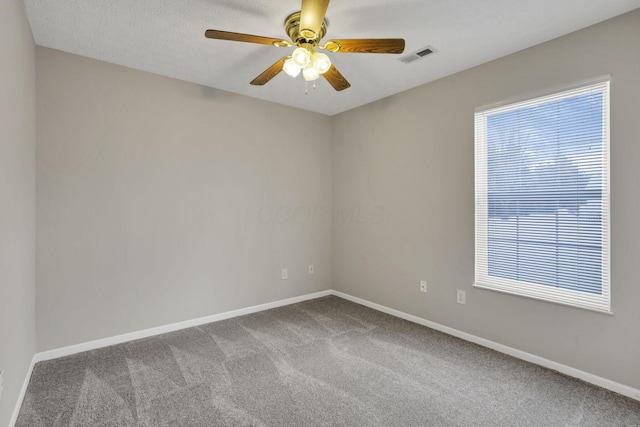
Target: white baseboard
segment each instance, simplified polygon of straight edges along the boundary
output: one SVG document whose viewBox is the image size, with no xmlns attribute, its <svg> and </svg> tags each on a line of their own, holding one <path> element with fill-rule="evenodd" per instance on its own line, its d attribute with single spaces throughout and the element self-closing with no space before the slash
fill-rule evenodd
<svg viewBox="0 0 640 427">
<path fill-rule="evenodd" d="M 534 364 L 541 366 L 584 381 L 634 399 L 640 401 L 640 390 L 560 363 L 504 345 L 424 319 L 413 315 L 337 291 L 331 291 L 331 294 L 368 307 L 430 328 L 497 351 Z"/>
<path fill-rule="evenodd" d="M 394 309 L 337 291 L 330 290 L 314 293 L 212 315 L 195 319 L 124 334 L 37 353 L 34 356 L 23 384 L 20 395 L 9 426 L 14 426 L 18 416 L 35 363 L 135 340 L 227 319 L 331 295 L 337 296 L 387 314 L 413 322 L 526 361 L 545 367 L 634 399 L 640 401 L 640 390 L 616 382 L 611 380 L 513 348 L 464 332 Z"/>
<path fill-rule="evenodd" d="M 11 418 L 9 424 L 10 427 L 14 427 L 18 417 L 26 392 L 33 370 L 36 361 L 35 354 L 32 359 L 24 380 L 19 394 L 18 399 Z"/>
<path fill-rule="evenodd" d="M 332 290 L 327 290 L 314 293 L 249 307 L 189 320 L 152 328 L 105 338 L 69 346 L 50 350 L 38 353 L 34 356 L 35 362 L 49 360 L 91 350 L 166 333 L 201 325 L 266 310 L 296 303 L 325 296 L 331 295 Z"/>
</svg>

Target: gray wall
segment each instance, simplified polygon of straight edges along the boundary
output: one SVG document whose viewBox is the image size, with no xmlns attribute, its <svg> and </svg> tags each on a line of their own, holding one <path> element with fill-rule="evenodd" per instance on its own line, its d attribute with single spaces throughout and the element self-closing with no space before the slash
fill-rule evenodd
<svg viewBox="0 0 640 427">
<path fill-rule="evenodd" d="M 0 1 L 0 322 L 0 370 L 5 370 L 5 387 L 0 404 L 0 426 L 8 425 L 36 346 L 35 323 L 35 116 L 35 48 L 22 2 L 18 0 Z"/>
<path fill-rule="evenodd" d="M 331 118 L 48 49 L 37 47 L 37 209 L 37 314 L 38 346 L 41 351 L 301 295 L 331 288 Z M 283 267 L 289 267 L 289 280 L 280 279 Z M 308 264 L 315 264 L 315 275 L 307 275 Z"/>
<path fill-rule="evenodd" d="M 592 27 L 334 117 L 334 209 L 343 215 L 334 222 L 333 261 L 333 284 L 336 289 L 637 388 L 640 388 L 640 290 L 637 275 L 640 252 L 640 199 L 637 186 L 640 181 L 640 48 L 640 10 Z M 612 302 L 614 316 L 473 288 L 474 272 L 474 108 L 514 97 L 611 73 L 613 78 L 611 98 Z M 456 288 L 467 291 L 467 305 L 456 304 Z M 428 280 L 428 294 L 421 294 L 418 290 L 420 279 Z M 428 66 L 429 58 L 412 66 Z"/>
</svg>

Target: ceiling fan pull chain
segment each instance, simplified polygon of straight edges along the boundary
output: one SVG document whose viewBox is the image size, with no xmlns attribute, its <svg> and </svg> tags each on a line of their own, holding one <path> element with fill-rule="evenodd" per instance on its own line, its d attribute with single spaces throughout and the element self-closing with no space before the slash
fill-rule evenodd
<svg viewBox="0 0 640 427">
<path fill-rule="evenodd" d="M 305 81 L 305 95 L 308 95 L 308 83 L 309 82 Z"/>
</svg>

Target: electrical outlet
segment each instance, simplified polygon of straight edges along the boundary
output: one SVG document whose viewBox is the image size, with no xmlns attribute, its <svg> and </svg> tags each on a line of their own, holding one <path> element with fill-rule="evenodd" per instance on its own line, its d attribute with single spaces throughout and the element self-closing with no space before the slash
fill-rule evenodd
<svg viewBox="0 0 640 427">
<path fill-rule="evenodd" d="M 314 267 L 313 265 L 309 265 L 308 268 L 308 273 L 309 275 L 313 275 L 314 273 Z"/>
<path fill-rule="evenodd" d="M 285 267 L 283 270 L 282 268 L 282 280 L 286 280 L 288 277 L 288 271 Z"/>
<path fill-rule="evenodd" d="M 457 290 L 457 303 L 462 304 L 466 304 L 466 295 L 465 291 L 461 290 Z"/>
<path fill-rule="evenodd" d="M 420 282 L 420 292 L 426 293 L 427 291 L 427 282 L 423 280 L 421 281 Z"/>
<path fill-rule="evenodd" d="M 2 394 L 4 386 L 4 370 L 0 370 L 0 401 L 2 397 Z"/>
</svg>

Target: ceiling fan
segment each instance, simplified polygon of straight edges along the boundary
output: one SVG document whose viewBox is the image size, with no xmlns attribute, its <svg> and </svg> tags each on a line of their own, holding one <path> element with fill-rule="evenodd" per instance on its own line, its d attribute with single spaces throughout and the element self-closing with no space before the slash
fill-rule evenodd
<svg viewBox="0 0 640 427">
<path fill-rule="evenodd" d="M 350 84 L 334 66 L 327 55 L 316 50 L 324 50 L 334 53 L 382 53 L 399 54 L 404 51 L 405 42 L 402 38 L 386 39 L 333 39 L 320 44 L 327 31 L 327 23 L 324 17 L 330 0 L 302 0 L 301 10 L 288 16 L 285 21 L 285 29 L 291 41 L 281 39 L 245 34 L 210 29 L 205 32 L 206 38 L 270 45 L 278 47 L 297 47 L 292 53 L 280 59 L 251 81 L 251 85 L 264 85 L 282 71 L 295 78 L 301 71 L 306 82 L 318 79 L 321 74 L 337 92 L 349 88 Z"/>
</svg>

